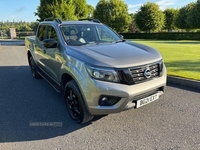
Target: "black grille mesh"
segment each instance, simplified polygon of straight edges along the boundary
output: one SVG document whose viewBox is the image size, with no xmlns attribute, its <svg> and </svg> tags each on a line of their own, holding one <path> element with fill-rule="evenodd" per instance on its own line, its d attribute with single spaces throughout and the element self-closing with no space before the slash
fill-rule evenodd
<svg viewBox="0 0 200 150">
<path fill-rule="evenodd" d="M 159 63 L 155 63 L 157 64 L 153 64 L 148 66 L 144 66 L 137 68 L 131 68 L 129 69 L 131 73 L 134 83 L 139 83 L 147 81 L 145 80 L 149 80 L 151 79 L 159 76 Z M 147 68 L 149 68 L 151 73 L 151 77 L 147 79 L 144 75 L 144 73 Z"/>
</svg>

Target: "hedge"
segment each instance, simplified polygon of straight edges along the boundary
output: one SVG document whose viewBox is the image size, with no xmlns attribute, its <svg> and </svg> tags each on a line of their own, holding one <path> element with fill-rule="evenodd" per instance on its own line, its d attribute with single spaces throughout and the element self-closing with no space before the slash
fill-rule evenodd
<svg viewBox="0 0 200 150">
<path fill-rule="evenodd" d="M 170 33 L 167 32 L 163 33 L 119 33 L 124 36 L 125 39 L 147 39 L 164 40 L 200 40 L 200 32 L 168 32 Z"/>
</svg>

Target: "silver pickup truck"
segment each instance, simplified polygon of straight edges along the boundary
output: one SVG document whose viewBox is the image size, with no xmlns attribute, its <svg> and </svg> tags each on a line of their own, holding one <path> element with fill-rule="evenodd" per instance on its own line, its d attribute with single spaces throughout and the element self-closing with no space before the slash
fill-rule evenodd
<svg viewBox="0 0 200 150">
<path fill-rule="evenodd" d="M 148 46 L 125 40 L 110 28 L 96 19 L 83 20 L 79 21 L 62 21 L 58 19 L 47 19 L 39 24 L 37 31 L 36 36 L 30 36 L 25 38 L 25 44 L 27 51 L 27 55 L 32 74 L 34 78 L 38 78 L 42 77 L 50 83 L 57 91 L 61 92 L 65 99 L 67 108 L 70 116 L 74 121 L 81 124 L 89 121 L 96 115 L 101 115 L 113 113 L 117 113 L 130 108 L 138 108 L 157 100 L 164 92 L 166 85 L 166 69 L 161 54 L 156 50 Z"/>
</svg>

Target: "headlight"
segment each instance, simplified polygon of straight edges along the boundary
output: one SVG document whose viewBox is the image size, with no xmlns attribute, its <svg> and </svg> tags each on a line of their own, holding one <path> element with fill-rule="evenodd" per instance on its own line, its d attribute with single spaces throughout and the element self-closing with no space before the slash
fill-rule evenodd
<svg viewBox="0 0 200 150">
<path fill-rule="evenodd" d="M 117 73 L 114 69 L 102 68 L 98 68 L 90 66 L 86 66 L 87 71 L 91 77 L 96 79 L 101 80 L 113 82 L 119 82 L 119 78 Z"/>
</svg>

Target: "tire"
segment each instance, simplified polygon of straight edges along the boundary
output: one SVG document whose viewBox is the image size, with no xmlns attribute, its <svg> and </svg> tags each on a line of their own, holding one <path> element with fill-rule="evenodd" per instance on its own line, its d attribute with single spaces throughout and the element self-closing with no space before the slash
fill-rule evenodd
<svg viewBox="0 0 200 150">
<path fill-rule="evenodd" d="M 32 56 L 30 56 L 29 59 L 29 65 L 31 69 L 32 75 L 35 79 L 38 79 L 42 77 L 38 74 L 38 67 L 36 65 L 34 60 Z"/>
<path fill-rule="evenodd" d="M 65 100 L 66 104 L 69 114 L 73 121 L 79 124 L 83 124 L 87 122 L 88 122 L 93 119 L 93 117 L 89 112 L 87 109 L 84 101 L 80 91 L 75 81 L 73 80 L 72 80 L 68 82 L 65 87 Z"/>
</svg>

